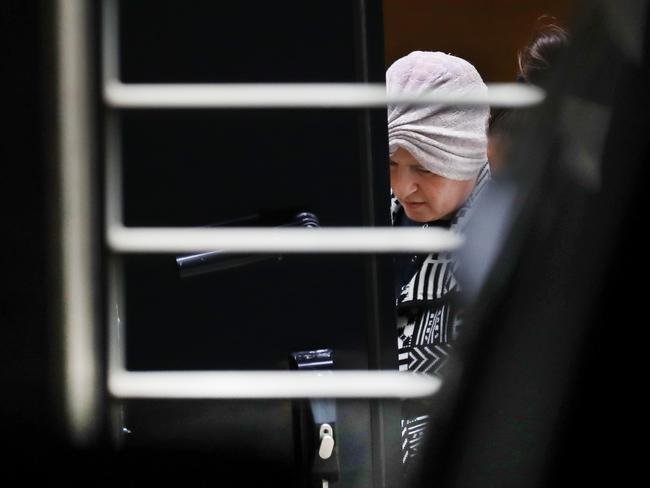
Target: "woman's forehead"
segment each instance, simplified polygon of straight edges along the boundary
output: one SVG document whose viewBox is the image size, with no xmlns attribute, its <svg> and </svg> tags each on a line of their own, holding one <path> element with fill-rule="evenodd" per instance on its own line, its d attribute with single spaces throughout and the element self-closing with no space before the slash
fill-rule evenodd
<svg viewBox="0 0 650 488">
<path fill-rule="evenodd" d="M 390 156 L 390 160 L 399 164 L 416 165 L 422 167 L 422 165 L 412 154 L 402 147 L 398 147 Z"/>
</svg>

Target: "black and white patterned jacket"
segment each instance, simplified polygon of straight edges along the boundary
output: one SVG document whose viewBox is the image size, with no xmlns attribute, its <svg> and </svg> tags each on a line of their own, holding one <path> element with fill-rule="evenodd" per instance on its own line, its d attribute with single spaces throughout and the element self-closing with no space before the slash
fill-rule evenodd
<svg viewBox="0 0 650 488">
<path fill-rule="evenodd" d="M 450 251 L 420 256 L 413 256 L 408 264 L 415 267 L 415 272 L 401 284 L 396 298 L 399 371 L 409 371 L 444 376 L 444 369 L 453 346 L 459 334 L 462 322 L 462 310 L 458 308 L 457 294 L 461 292 L 461 287 L 456 277 L 458 265 Z M 405 477 L 413 469 L 429 425 L 428 407 L 416 402 L 403 402 L 402 407 L 401 430 L 402 461 Z M 478 176 L 476 186 L 466 201 L 449 222 L 449 229 L 459 234 L 463 233 L 479 195 L 490 179 L 489 165 L 485 164 Z M 404 220 L 404 209 L 394 196 L 391 200 L 391 217 L 393 225 L 400 225 Z"/>
</svg>

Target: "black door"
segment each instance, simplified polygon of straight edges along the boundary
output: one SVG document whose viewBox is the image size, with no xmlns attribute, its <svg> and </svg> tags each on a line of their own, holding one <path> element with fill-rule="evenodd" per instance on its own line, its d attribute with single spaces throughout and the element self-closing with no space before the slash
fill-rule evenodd
<svg viewBox="0 0 650 488">
<path fill-rule="evenodd" d="M 126 226 L 157 227 L 228 225 L 286 225 L 307 212 L 321 227 L 388 226 L 389 183 L 384 158 L 387 153 L 385 109 L 304 109 L 127 110 L 119 112 L 123 190 L 123 220 Z M 120 311 L 126 333 L 126 367 L 132 371 L 171 370 L 290 370 L 292 352 L 330 349 L 333 369 L 396 369 L 396 361 L 389 257 L 366 255 L 289 255 L 250 260 L 245 257 L 219 257 L 226 266 L 208 267 L 190 277 L 181 271 L 177 255 L 135 255 L 124 256 L 124 310 Z M 119 72 L 124 83 L 167 83 L 384 82 L 382 3 L 339 1 L 282 2 L 144 1 L 119 3 Z M 140 401 L 115 402 L 113 430 L 122 449 L 160 448 L 212 454 L 225 451 L 240 453 L 255 475 L 255 460 L 309 474 L 310 467 L 302 451 L 296 413 L 310 405 L 287 401 Z M 398 475 L 399 419 L 388 414 L 394 406 L 366 401 L 337 401 L 338 486 L 394 486 L 391 478 Z"/>
</svg>

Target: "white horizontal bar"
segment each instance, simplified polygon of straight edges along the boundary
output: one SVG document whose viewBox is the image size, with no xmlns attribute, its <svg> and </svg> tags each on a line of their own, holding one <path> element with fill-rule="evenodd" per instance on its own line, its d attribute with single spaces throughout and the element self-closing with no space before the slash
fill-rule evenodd
<svg viewBox="0 0 650 488">
<path fill-rule="evenodd" d="M 124 84 L 116 80 L 106 82 L 104 95 L 106 104 L 114 108 L 299 108 L 309 107 L 324 108 L 360 108 L 402 104 L 487 105 L 495 107 L 520 107 L 534 105 L 544 100 L 544 91 L 537 87 L 516 83 L 498 83 L 488 84 L 488 91 L 469 92 L 464 94 L 450 93 L 440 90 L 416 94 L 387 95 L 385 84 L 339 83 L 316 83 L 300 84 L 284 83 L 262 84 L 251 83 L 233 84 Z"/>
<path fill-rule="evenodd" d="M 516 108 L 520 108 L 537 105 L 545 100 L 546 92 L 541 88 L 536 86 L 519 83 L 487 83 L 488 91 L 485 103 L 491 107 Z"/>
<path fill-rule="evenodd" d="M 161 253 L 204 252 L 218 250 L 233 252 L 262 253 L 353 253 L 438 252 L 454 250 L 462 244 L 462 236 L 446 229 L 436 228 L 349 227 L 331 228 L 171 228 L 128 228 L 112 224 L 108 229 L 107 239 L 110 249 L 115 252 L 128 253 Z"/>
<path fill-rule="evenodd" d="M 247 371 L 224 372 L 202 371 L 166 372 L 135 372 L 119 371 L 109 375 L 109 392 L 116 398 L 223 399 L 250 399 L 329 398 L 418 398 L 433 395 L 442 386 L 439 378 L 419 373 L 388 371 Z"/>
</svg>

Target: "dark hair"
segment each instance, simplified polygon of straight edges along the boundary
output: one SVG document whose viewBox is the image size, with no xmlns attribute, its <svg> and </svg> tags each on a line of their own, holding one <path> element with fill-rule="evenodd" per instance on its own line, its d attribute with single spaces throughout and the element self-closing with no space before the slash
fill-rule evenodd
<svg viewBox="0 0 650 488">
<path fill-rule="evenodd" d="M 569 43 L 569 33 L 565 28 L 556 23 L 556 18 L 548 15 L 543 15 L 536 20 L 533 33 L 528 44 L 519 50 L 517 54 L 518 73 L 516 78 L 518 82 L 537 84 L 543 82 L 549 71 L 557 62 L 560 55 Z M 509 130 L 514 126 L 517 118 L 512 109 L 498 108 L 493 108 L 489 122 L 490 132 L 502 129 Z"/>
<path fill-rule="evenodd" d="M 562 53 L 569 45 L 569 35 L 567 30 L 556 23 L 556 19 L 552 16 L 544 15 L 537 19 L 530 41 L 518 51 L 517 56 L 518 71 L 516 80 L 521 83 L 544 85 L 547 78 L 557 64 Z M 497 152 L 507 153 L 510 140 L 514 131 L 526 121 L 526 110 L 503 108 L 492 108 L 488 128 L 488 135 L 492 142 L 502 147 Z M 496 160 L 490 162 L 495 171 L 503 162 Z"/>
<path fill-rule="evenodd" d="M 530 42 L 518 52 L 517 56 L 518 68 L 518 73 L 517 77 L 518 81 L 529 83 L 538 83 L 543 80 L 548 71 L 557 61 L 559 56 L 569 43 L 569 35 L 567 30 L 556 23 L 556 18 L 545 15 L 537 19 L 536 26 Z"/>
</svg>

